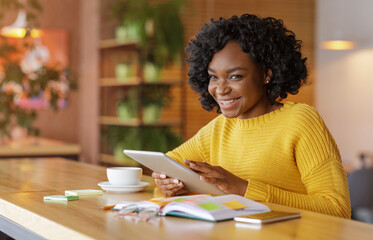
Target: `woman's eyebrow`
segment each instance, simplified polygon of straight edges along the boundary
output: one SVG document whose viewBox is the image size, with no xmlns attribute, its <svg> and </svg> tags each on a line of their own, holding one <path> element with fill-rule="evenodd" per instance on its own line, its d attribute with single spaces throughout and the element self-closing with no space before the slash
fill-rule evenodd
<svg viewBox="0 0 373 240">
<path fill-rule="evenodd" d="M 241 67 L 236 67 L 229 69 L 225 72 L 229 73 L 239 70 L 247 70 L 247 68 Z"/>
<path fill-rule="evenodd" d="M 239 70 L 249 70 L 247 68 L 241 67 L 234 67 L 229 69 L 225 72 L 228 73 L 229 73 Z M 208 68 L 208 71 L 215 73 L 216 71 L 210 68 Z"/>
<path fill-rule="evenodd" d="M 209 68 L 208 67 L 208 71 L 216 73 L 215 72 L 213 69 Z"/>
</svg>

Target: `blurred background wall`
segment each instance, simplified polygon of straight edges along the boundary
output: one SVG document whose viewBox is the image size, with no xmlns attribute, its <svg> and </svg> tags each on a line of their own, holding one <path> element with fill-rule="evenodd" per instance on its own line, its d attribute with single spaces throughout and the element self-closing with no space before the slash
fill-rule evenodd
<svg viewBox="0 0 373 240">
<path fill-rule="evenodd" d="M 373 93 L 372 95 L 373 83 L 372 79 L 373 73 L 373 17 L 372 13 L 373 7 L 373 1 L 367 0 L 357 0 L 353 1 L 345 0 L 318 0 L 316 6 L 316 44 L 315 48 L 316 56 L 315 67 L 316 71 L 315 92 L 316 107 L 324 119 L 339 147 L 342 157 L 343 163 L 352 163 L 358 159 L 360 153 L 371 152 L 373 144 Z M 356 43 L 356 48 L 352 50 L 336 51 L 322 49 L 320 45 L 322 41 L 334 39 L 337 38 L 353 41 Z"/>
</svg>

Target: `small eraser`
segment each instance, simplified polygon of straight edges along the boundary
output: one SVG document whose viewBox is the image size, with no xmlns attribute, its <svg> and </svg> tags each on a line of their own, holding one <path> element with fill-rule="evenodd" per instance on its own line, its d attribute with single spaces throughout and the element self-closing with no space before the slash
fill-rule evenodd
<svg viewBox="0 0 373 240">
<path fill-rule="evenodd" d="M 66 196 L 85 196 L 98 195 L 103 194 L 103 192 L 102 190 L 90 189 L 84 189 L 80 190 L 66 190 L 65 193 Z"/>
<path fill-rule="evenodd" d="M 56 195 L 53 195 L 49 196 L 44 196 L 44 200 L 61 201 L 67 201 L 78 200 L 79 198 L 79 196 L 72 196 Z"/>
</svg>

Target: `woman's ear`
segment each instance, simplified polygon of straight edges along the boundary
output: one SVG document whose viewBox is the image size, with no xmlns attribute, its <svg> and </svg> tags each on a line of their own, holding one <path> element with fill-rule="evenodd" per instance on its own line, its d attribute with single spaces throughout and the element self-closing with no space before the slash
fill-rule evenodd
<svg viewBox="0 0 373 240">
<path fill-rule="evenodd" d="M 267 84 L 269 83 L 272 78 L 272 70 L 270 69 L 268 69 L 265 74 L 264 83 Z"/>
</svg>

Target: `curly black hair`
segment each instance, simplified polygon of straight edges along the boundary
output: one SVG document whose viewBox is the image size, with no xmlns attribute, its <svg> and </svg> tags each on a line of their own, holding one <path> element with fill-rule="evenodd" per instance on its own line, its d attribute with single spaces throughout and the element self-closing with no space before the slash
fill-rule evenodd
<svg viewBox="0 0 373 240">
<path fill-rule="evenodd" d="M 243 51 L 251 55 L 253 60 L 266 71 L 270 69 L 272 73 L 271 81 L 267 85 L 267 98 L 272 105 L 278 100 L 285 99 L 289 94 L 297 94 L 300 87 L 306 82 L 307 70 L 305 63 L 308 58 L 302 58 L 301 51 L 301 47 L 302 41 L 295 39 L 295 34 L 285 27 L 282 20 L 270 17 L 264 18 L 260 18 L 255 15 L 245 14 L 239 17 L 235 16 L 228 19 L 220 18 L 215 22 L 212 18 L 210 23 L 204 25 L 199 33 L 189 43 L 186 48 L 186 53 L 190 56 L 187 60 L 189 67 L 188 75 L 190 87 L 201 95 L 200 101 L 204 109 L 211 111 L 217 106 L 217 112 L 221 112 L 219 106 L 208 91 L 209 77 L 207 69 L 215 53 L 223 49 L 228 41 L 235 41 L 239 43 Z"/>
</svg>

